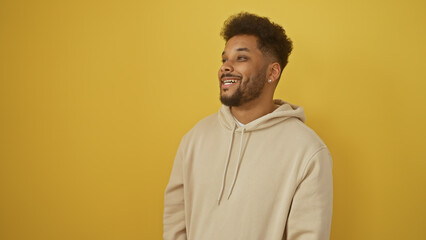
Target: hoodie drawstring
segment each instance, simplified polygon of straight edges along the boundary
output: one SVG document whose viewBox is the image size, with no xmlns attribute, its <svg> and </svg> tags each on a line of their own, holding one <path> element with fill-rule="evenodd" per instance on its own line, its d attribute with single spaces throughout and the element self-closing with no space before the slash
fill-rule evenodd
<svg viewBox="0 0 426 240">
<path fill-rule="evenodd" d="M 225 184 L 225 180 L 228 167 L 230 158 L 233 141 L 234 134 L 235 132 L 236 126 L 235 124 L 232 130 L 231 137 L 231 138 L 228 151 L 227 158 L 225 165 L 224 171 L 223 173 L 222 184 L 218 198 L 218 205 L 219 205 L 221 198 L 223 194 Z"/>
<path fill-rule="evenodd" d="M 228 198 L 228 200 L 232 192 L 233 188 L 235 184 L 239 169 L 241 162 L 242 156 L 241 158 L 243 148 L 244 130 L 245 130 L 243 127 L 241 137 L 240 148 L 238 157 L 238 161 L 237 165 L 235 169 L 234 178 L 231 185 L 230 190 L 229 188 Z"/>
<path fill-rule="evenodd" d="M 229 146 L 227 157 L 223 174 L 222 183 L 220 191 L 218 198 L 218 206 L 220 203 L 220 201 L 222 197 L 225 185 L 226 177 L 227 172 L 230 159 L 233 142 L 233 140 L 236 128 L 236 125 L 234 125 L 231 135 L 231 140 Z M 232 193 L 238 174 L 241 162 L 244 139 L 244 133 L 245 129 L 243 127 L 242 131 L 240 143 L 240 147 L 239 151 L 238 160 L 235 170 L 234 177 L 228 193 L 227 199 L 229 199 Z"/>
</svg>

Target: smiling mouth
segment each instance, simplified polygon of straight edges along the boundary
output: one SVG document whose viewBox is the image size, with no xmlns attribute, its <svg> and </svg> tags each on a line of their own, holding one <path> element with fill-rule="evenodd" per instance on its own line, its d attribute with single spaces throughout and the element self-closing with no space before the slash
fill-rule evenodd
<svg viewBox="0 0 426 240">
<path fill-rule="evenodd" d="M 232 77 L 224 77 L 221 81 L 221 86 L 222 90 L 226 91 L 230 88 L 235 85 L 237 85 L 237 84 L 240 80 L 240 78 Z"/>
<path fill-rule="evenodd" d="M 228 73 L 221 75 L 221 83 L 222 87 L 229 87 L 235 84 L 239 81 L 241 81 L 241 77 L 239 76 L 233 75 Z"/>
<path fill-rule="evenodd" d="M 233 79 L 231 80 L 222 80 L 222 85 L 226 86 L 231 85 L 237 82 L 238 81 Z"/>
</svg>

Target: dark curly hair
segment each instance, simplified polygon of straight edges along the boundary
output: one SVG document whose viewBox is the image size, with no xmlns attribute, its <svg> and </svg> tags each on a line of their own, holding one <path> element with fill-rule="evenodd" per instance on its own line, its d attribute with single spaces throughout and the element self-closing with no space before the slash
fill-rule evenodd
<svg viewBox="0 0 426 240">
<path fill-rule="evenodd" d="M 288 58 L 292 50 L 292 41 L 287 36 L 284 29 L 279 25 L 270 21 L 268 18 L 245 12 L 241 12 L 228 18 L 225 22 L 220 34 L 226 42 L 235 35 L 252 35 L 258 37 L 258 46 L 263 54 L 272 56 L 281 66 L 281 73 L 288 62 Z"/>
</svg>

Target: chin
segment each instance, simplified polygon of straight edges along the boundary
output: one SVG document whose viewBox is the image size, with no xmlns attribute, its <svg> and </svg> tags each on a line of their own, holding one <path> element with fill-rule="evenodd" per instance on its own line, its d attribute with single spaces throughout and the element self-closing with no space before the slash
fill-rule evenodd
<svg viewBox="0 0 426 240">
<path fill-rule="evenodd" d="M 238 96 L 233 95 L 229 96 L 227 96 L 221 95 L 220 98 L 221 103 L 227 106 L 232 107 L 237 107 L 241 105 L 241 98 Z"/>
</svg>

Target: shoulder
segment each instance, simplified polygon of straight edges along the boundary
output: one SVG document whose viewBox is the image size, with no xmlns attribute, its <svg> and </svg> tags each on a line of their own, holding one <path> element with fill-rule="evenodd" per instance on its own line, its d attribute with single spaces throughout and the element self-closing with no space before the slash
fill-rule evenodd
<svg viewBox="0 0 426 240">
<path fill-rule="evenodd" d="M 281 141 L 286 147 L 298 155 L 302 165 L 306 166 L 308 164 L 314 159 L 318 161 L 322 161 L 329 162 L 329 158 L 332 158 L 326 145 L 317 133 L 312 129 L 300 120 L 295 118 L 291 118 L 293 119 L 288 119 L 280 124 L 278 132 L 279 132 Z M 327 160 L 324 160 L 324 156 Z"/>
<path fill-rule="evenodd" d="M 290 138 L 292 142 L 297 145 L 310 148 L 314 151 L 317 149 L 327 147 L 323 141 L 316 132 L 299 119 L 295 118 L 291 118 L 284 121 L 276 126 L 281 130 L 279 130 L 283 137 Z"/>
<path fill-rule="evenodd" d="M 298 180 L 300 181 L 314 168 L 318 168 L 323 170 L 320 171 L 326 171 L 331 170 L 332 166 L 332 158 L 328 149 L 326 145 L 317 133 L 312 129 L 304 123 L 298 119 L 288 119 L 287 123 L 283 124 L 283 128 L 287 129 L 283 133 L 288 136 L 292 140 L 287 141 L 287 145 L 300 156 L 299 160 L 301 173 L 300 171 L 298 175 Z"/>
</svg>

